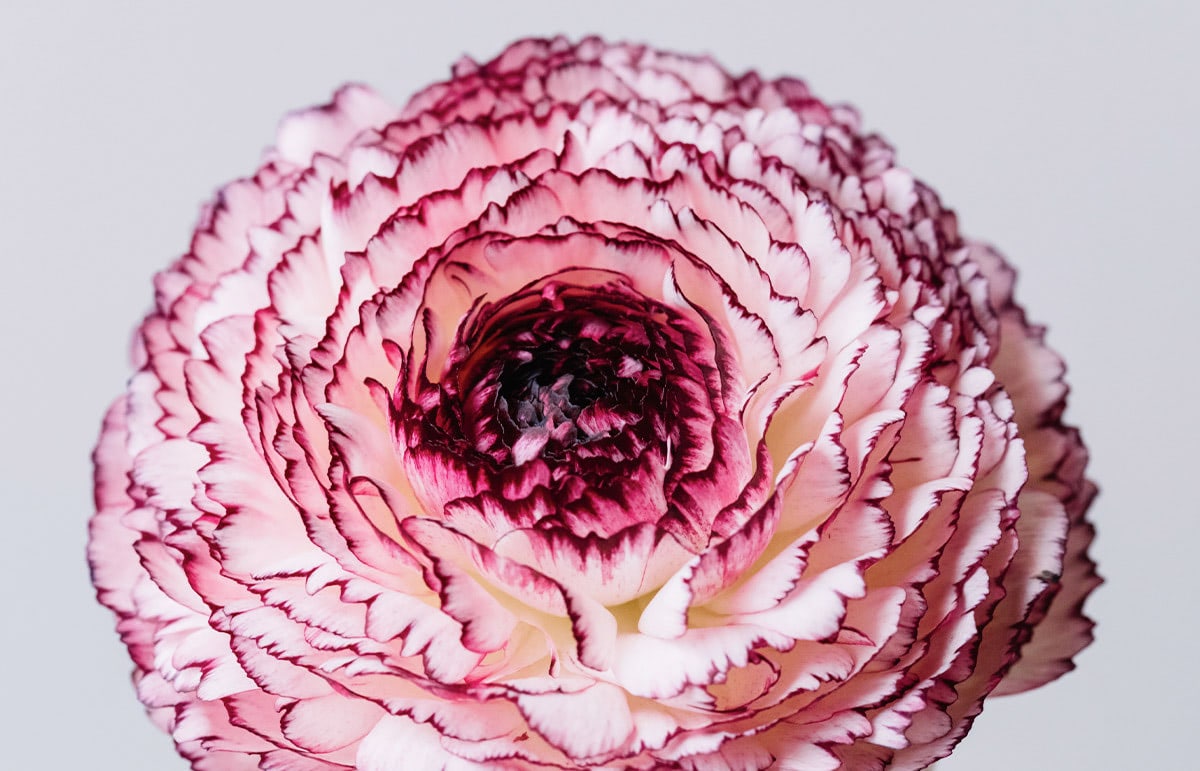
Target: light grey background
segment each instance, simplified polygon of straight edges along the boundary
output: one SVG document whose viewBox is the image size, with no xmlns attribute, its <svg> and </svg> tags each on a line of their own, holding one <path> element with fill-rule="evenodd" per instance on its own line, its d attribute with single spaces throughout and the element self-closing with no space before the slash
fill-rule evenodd
<svg viewBox="0 0 1200 771">
<path fill-rule="evenodd" d="M 965 232 L 996 242 L 1022 271 L 1019 296 L 1068 359 L 1073 390 L 1069 419 L 1083 426 L 1103 493 L 1093 511 L 1101 533 L 1095 552 L 1109 581 L 1088 606 L 1100 623 L 1097 643 L 1078 659 L 1079 671 L 1036 693 L 989 703 L 975 730 L 941 770 L 1177 768 L 1194 764 L 1200 658 L 1197 587 L 1200 512 L 1195 491 L 1199 427 L 1197 406 L 1198 164 L 1197 5 L 1183 2 L 780 2 L 394 3 L 239 2 L 172 3 L 19 3 L 5 0 L 0 13 L 0 310 L 0 561 L 3 620 L 0 641 L 0 767 L 18 769 L 183 769 L 168 740 L 146 721 L 128 683 L 129 662 L 112 629 L 113 618 L 93 602 L 83 554 L 90 499 L 89 453 L 103 409 L 124 385 L 128 334 L 150 302 L 150 275 L 186 248 L 199 205 L 221 183 L 251 171 L 284 111 L 326 100 L 339 82 L 361 79 L 398 101 L 426 82 L 443 78 L 462 51 L 489 58 L 511 39 L 528 34 L 597 32 L 683 50 L 712 52 L 730 68 L 801 75 L 828 100 L 853 102 L 899 148 L 900 158 L 958 210 Z"/>
</svg>

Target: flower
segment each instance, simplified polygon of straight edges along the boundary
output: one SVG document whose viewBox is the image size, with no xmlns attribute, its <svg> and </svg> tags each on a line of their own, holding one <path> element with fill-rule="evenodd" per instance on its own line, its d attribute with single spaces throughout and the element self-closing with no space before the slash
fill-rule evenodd
<svg viewBox="0 0 1200 771">
<path fill-rule="evenodd" d="M 1012 299 L 1013 272 L 992 248 L 960 237 L 954 217 L 846 107 L 820 103 L 800 80 L 729 76 L 713 62 L 638 46 L 522 40 L 484 66 L 467 60 L 398 110 L 362 86 L 343 87 L 330 105 L 290 115 L 258 172 L 228 185 L 204 211 L 188 253 L 155 279 L 155 306 L 136 333 L 134 377 L 107 415 L 96 452 L 96 506 L 89 551 L 95 584 L 133 658 L 138 696 L 196 769 L 919 769 L 950 753 L 990 694 L 1024 691 L 1061 675 L 1092 634 L 1080 606 L 1098 580 L 1088 556 L 1086 453 L 1075 431 L 1063 425 L 1063 366 Z"/>
</svg>

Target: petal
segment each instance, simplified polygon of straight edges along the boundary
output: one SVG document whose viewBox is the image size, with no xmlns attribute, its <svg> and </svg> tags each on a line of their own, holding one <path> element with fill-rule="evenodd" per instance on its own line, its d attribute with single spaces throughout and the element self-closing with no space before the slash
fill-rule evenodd
<svg viewBox="0 0 1200 771">
<path fill-rule="evenodd" d="M 625 693 L 620 687 L 597 681 L 577 691 L 562 693 L 527 694 L 517 697 L 517 704 L 529 722 L 530 726 L 571 758 L 582 759 L 603 757 L 620 749 L 631 739 L 634 725 Z"/>
</svg>

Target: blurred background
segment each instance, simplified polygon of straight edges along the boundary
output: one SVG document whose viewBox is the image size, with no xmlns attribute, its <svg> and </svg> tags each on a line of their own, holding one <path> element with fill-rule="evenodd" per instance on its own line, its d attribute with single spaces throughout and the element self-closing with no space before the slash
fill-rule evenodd
<svg viewBox="0 0 1200 771">
<path fill-rule="evenodd" d="M 186 249 L 199 206 L 219 184 L 252 171 L 284 111 L 325 101 L 342 81 L 364 81 L 398 102 L 426 83 L 447 77 L 451 63 L 464 53 L 486 60 L 517 36 L 594 33 L 714 56 L 730 69 L 802 76 L 827 101 L 849 101 L 898 148 L 900 162 L 932 185 L 959 214 L 964 233 L 996 243 L 1020 270 L 1019 298 L 1067 360 L 1073 390 L 1067 419 L 1083 428 L 1102 493 L 1092 512 L 1101 534 L 1093 551 L 1108 581 L 1087 607 L 1099 624 L 1096 643 L 1078 658 L 1078 671 L 1033 694 L 989 701 L 974 730 L 940 770 L 1193 768 L 1200 631 L 1196 593 L 1200 513 L 1193 483 L 1200 424 L 1197 353 L 1200 203 L 1198 5 L 1182 2 L 828 3 L 685 2 L 324 3 L 211 1 L 201 4 L 116 2 L 5 3 L 0 11 L 0 505 L 1 608 L 0 768 L 182 771 L 169 740 L 146 720 L 129 684 L 130 664 L 107 611 L 95 604 L 84 559 L 85 525 L 91 512 L 89 455 L 103 411 L 128 376 L 127 339 L 151 300 L 150 276 Z"/>
</svg>

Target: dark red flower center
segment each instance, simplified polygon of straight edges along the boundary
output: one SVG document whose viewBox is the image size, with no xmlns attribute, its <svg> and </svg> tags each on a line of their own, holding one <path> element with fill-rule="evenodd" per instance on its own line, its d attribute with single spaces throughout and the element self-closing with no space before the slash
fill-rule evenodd
<svg viewBox="0 0 1200 771">
<path fill-rule="evenodd" d="M 546 287 L 537 298 L 517 297 L 495 312 L 476 340 L 464 341 L 460 366 L 453 367 L 451 380 L 461 389 L 465 439 L 498 463 L 520 465 L 538 457 L 554 462 L 570 462 L 572 456 L 595 457 L 602 454 L 614 460 L 627 458 L 667 439 L 661 415 L 666 406 L 661 361 L 670 345 L 657 328 L 656 314 L 613 303 L 614 298 L 590 291 L 582 298 L 580 288 L 555 286 Z M 633 444 L 612 441 L 632 429 Z"/>
<path fill-rule="evenodd" d="M 723 455 L 715 450 L 719 417 L 711 389 L 719 379 L 710 365 L 711 343 L 690 317 L 633 289 L 625 278 L 589 270 L 578 285 L 557 279 L 540 282 L 494 302 L 478 301 L 451 340 L 437 383 L 421 377 L 413 394 L 399 402 L 397 437 L 406 447 L 406 462 L 428 505 L 443 510 L 467 508 L 482 511 L 495 503 L 515 527 L 563 528 L 578 535 L 595 533 L 607 536 L 637 523 L 676 522 L 690 544 L 703 542 L 715 506 L 699 505 L 692 486 L 726 487 Z"/>
</svg>

